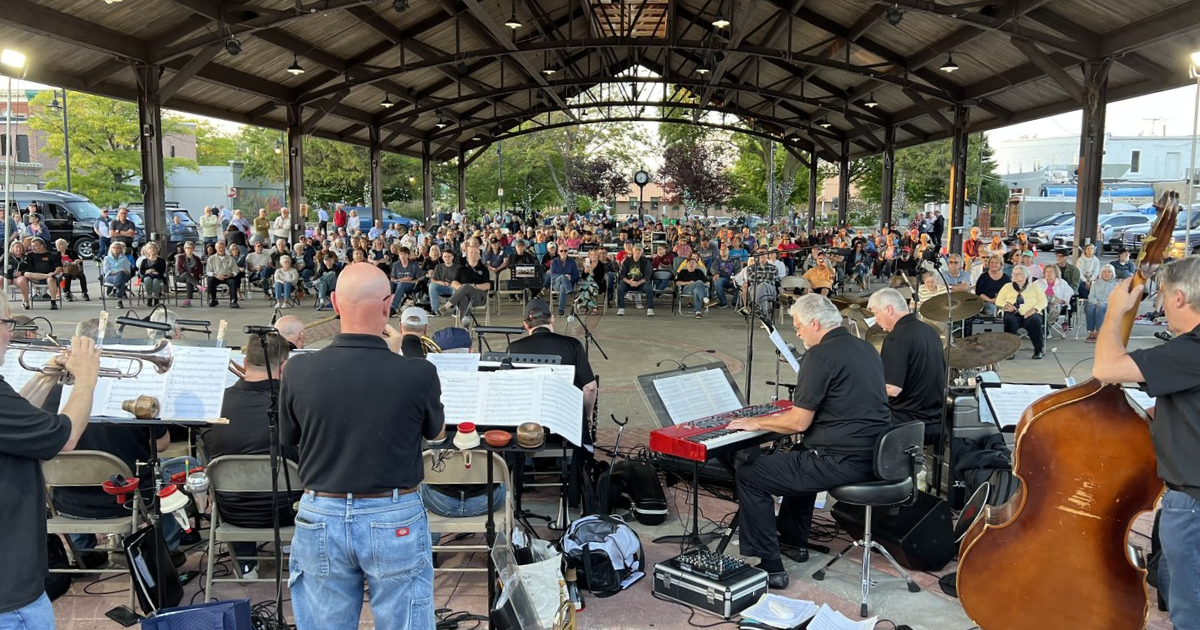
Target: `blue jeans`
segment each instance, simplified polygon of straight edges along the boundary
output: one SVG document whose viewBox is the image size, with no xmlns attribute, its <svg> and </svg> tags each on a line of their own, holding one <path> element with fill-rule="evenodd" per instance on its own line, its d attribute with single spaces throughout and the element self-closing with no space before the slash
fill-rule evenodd
<svg viewBox="0 0 1200 630">
<path fill-rule="evenodd" d="M 435 623 L 433 600 L 433 572 L 428 524 L 420 495 L 394 493 L 391 497 L 366 499 L 314 497 L 312 493 L 304 493 L 296 519 L 288 583 L 298 630 L 357 630 L 363 602 L 364 577 L 369 587 L 371 607 L 377 629 L 382 630 L 433 630 Z"/>
<path fill-rule="evenodd" d="M 477 496 L 465 497 L 461 493 L 453 494 L 448 492 L 453 486 L 432 487 L 423 483 L 419 488 L 423 504 L 426 510 L 440 516 L 451 518 L 458 518 L 485 515 L 488 509 L 487 497 L 481 494 Z M 505 488 L 503 484 L 497 484 L 492 493 L 491 502 L 493 511 L 501 510 L 504 504 Z M 439 533 L 431 532 L 431 543 L 435 545 L 440 538 Z"/>
<path fill-rule="evenodd" d="M 451 286 L 438 284 L 433 284 L 431 281 L 429 288 L 431 306 L 431 310 L 436 314 L 439 308 L 439 304 L 443 298 L 448 298 L 454 294 L 454 290 Z"/>
<path fill-rule="evenodd" d="M 702 281 L 696 280 L 681 288 L 683 295 L 691 296 L 693 307 L 696 314 L 700 313 L 708 296 L 708 287 L 706 283 Z"/>
<path fill-rule="evenodd" d="M 127 284 L 132 275 L 123 271 L 114 271 L 105 275 L 103 282 L 114 287 L 115 292 L 119 299 L 124 299 L 126 296 L 126 290 Z"/>
<path fill-rule="evenodd" d="M 1163 497 L 1160 533 L 1163 554 L 1160 561 L 1159 574 L 1159 589 L 1167 593 L 1171 620 L 1175 630 L 1200 630 L 1200 502 L 1183 492 L 1168 490 Z"/>
<path fill-rule="evenodd" d="M 651 282 L 645 282 L 638 287 L 631 287 L 623 281 L 618 283 L 617 296 L 617 302 L 618 308 L 625 308 L 625 294 L 628 292 L 640 292 L 644 293 L 646 300 L 646 306 L 649 310 L 653 308 L 653 302 L 654 292 Z"/>
<path fill-rule="evenodd" d="M 328 302 L 330 294 L 336 289 L 336 281 L 337 275 L 334 273 L 326 273 L 316 279 L 315 284 L 319 300 Z"/>
<path fill-rule="evenodd" d="M 392 282 L 393 286 L 394 292 L 390 308 L 392 310 L 397 310 L 399 306 L 407 296 L 414 293 L 416 289 L 416 283 L 410 282 Z"/>
<path fill-rule="evenodd" d="M 731 278 L 719 276 L 714 279 L 714 287 L 719 305 L 723 307 L 727 305 L 726 291 L 733 286 Z"/>
<path fill-rule="evenodd" d="M 570 275 L 560 275 L 552 278 L 551 282 L 551 286 L 554 291 L 558 291 L 558 310 L 560 314 L 564 312 L 568 295 L 573 289 Z"/>
<path fill-rule="evenodd" d="M 291 283 L 278 282 L 274 284 L 274 296 L 277 301 L 284 301 L 289 300 L 294 287 Z"/>
<path fill-rule="evenodd" d="M 1087 330 L 1090 332 L 1098 331 L 1103 323 L 1107 309 L 1107 304 L 1095 304 L 1089 301 L 1085 303 L 1085 313 L 1087 325 Z"/>
<path fill-rule="evenodd" d="M 0 630 L 51 630 L 55 629 L 55 623 L 52 605 L 47 595 L 43 593 L 40 598 L 25 606 L 8 612 L 0 613 Z"/>
</svg>

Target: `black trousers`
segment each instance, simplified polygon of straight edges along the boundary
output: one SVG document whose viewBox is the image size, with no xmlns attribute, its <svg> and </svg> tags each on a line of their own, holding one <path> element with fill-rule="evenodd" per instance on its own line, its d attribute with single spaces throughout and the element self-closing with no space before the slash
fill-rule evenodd
<svg viewBox="0 0 1200 630">
<path fill-rule="evenodd" d="M 1032 343 L 1035 352 L 1042 352 L 1044 343 L 1043 318 L 1039 312 L 1027 317 L 1022 316 L 1016 313 L 1010 313 L 1006 312 L 1004 315 L 1004 329 L 1006 333 L 1016 334 L 1022 328 L 1026 330 Z"/>
<path fill-rule="evenodd" d="M 766 456 L 747 462 L 737 469 L 736 480 L 740 517 L 740 553 L 745 556 L 753 556 L 768 560 L 780 558 L 780 538 L 790 545 L 801 546 L 807 543 L 811 527 L 816 494 L 839 486 L 875 480 L 870 454 L 848 457 L 833 456 L 808 450 Z M 773 496 L 783 496 L 779 516 L 775 517 Z"/>
</svg>

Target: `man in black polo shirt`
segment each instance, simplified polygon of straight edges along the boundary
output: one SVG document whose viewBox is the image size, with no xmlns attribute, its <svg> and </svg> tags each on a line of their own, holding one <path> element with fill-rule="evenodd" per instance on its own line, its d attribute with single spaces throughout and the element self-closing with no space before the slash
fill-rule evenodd
<svg viewBox="0 0 1200 630">
<path fill-rule="evenodd" d="M 209 458 L 213 459 L 226 455 L 269 455 L 271 451 L 269 414 L 272 383 L 277 387 L 291 347 L 288 341 L 280 333 L 266 336 L 267 350 L 266 355 L 258 338 L 254 336 L 246 340 L 245 376 L 225 391 L 220 417 L 231 419 L 228 425 L 214 425 L 201 433 Z M 221 519 L 237 527 L 264 528 L 273 526 L 272 497 L 269 493 L 224 493 L 217 495 Z M 232 542 L 231 546 L 240 563 L 239 574 L 246 580 L 257 579 L 257 545 L 253 542 Z M 300 498 L 299 479 L 292 479 L 295 494 L 288 496 L 282 482 L 278 501 L 279 523 L 284 527 L 293 525 L 292 505 Z M 282 456 L 293 461 L 299 460 L 296 447 L 287 446 L 281 449 Z M 273 380 L 268 380 L 267 360 Z"/>
<path fill-rule="evenodd" d="M 553 328 L 555 319 L 549 305 L 541 299 L 533 299 L 525 306 L 523 325 L 528 335 L 510 342 L 509 352 L 516 354 L 546 354 L 560 357 L 561 364 L 574 366 L 574 385 L 583 392 L 583 408 L 581 416 L 583 444 L 575 449 L 569 473 L 568 500 L 571 505 L 576 505 L 579 496 L 583 461 L 592 457 L 590 427 L 598 391 L 598 384 L 582 344 L 575 338 L 555 333 Z"/>
<path fill-rule="evenodd" d="M 1156 397 L 1156 407 L 1147 410 L 1152 420 L 1150 428 L 1160 476 L 1168 488 L 1162 499 L 1161 537 L 1163 554 L 1159 572 L 1159 589 L 1167 594 L 1172 624 L 1178 630 L 1194 630 L 1200 627 L 1200 537 L 1200 422 L 1200 257 L 1192 255 L 1168 265 L 1159 276 L 1164 311 L 1170 329 L 1177 335 L 1162 345 L 1126 352 L 1121 321 L 1137 304 L 1137 295 L 1130 292 L 1131 279 L 1124 280 L 1113 290 L 1108 300 L 1108 311 L 1097 338 L 1093 377 L 1108 383 L 1143 382 L 1148 395 Z"/>
<path fill-rule="evenodd" d="M 842 317 L 829 299 L 816 293 L 799 297 L 791 308 L 794 329 L 808 351 L 802 357 L 792 409 L 779 415 L 733 421 L 730 429 L 775 431 L 784 434 L 803 433 L 803 448 L 749 461 L 738 468 L 736 478 L 741 528 L 741 554 L 761 558 L 760 568 L 768 572 L 768 587 L 778 589 L 786 588 L 789 580 L 781 559 L 781 543 L 789 549 L 789 557 L 802 562 L 807 560 L 807 546 L 816 494 L 838 486 L 874 480 L 873 457 L 876 438 L 889 424 L 883 367 L 878 354 L 868 342 L 853 336 L 842 325 Z M 773 496 L 784 496 L 779 515 L 775 517 Z"/>
<path fill-rule="evenodd" d="M 4 507 L 4 516 L 0 520 L 0 540 L 4 540 L 5 550 L 0 555 L 0 627 L 41 629 L 54 627 L 53 610 L 43 588 L 48 569 L 45 489 L 41 461 L 51 459 L 61 452 L 73 450 L 87 427 L 99 368 L 99 353 L 91 340 L 74 337 L 65 367 L 75 379 L 71 395 L 60 415 L 40 409 L 14 391 L 10 385 L 0 377 L 0 502 Z M 0 294 L 0 363 L 4 360 L 15 323 L 11 315 L 6 295 Z"/>
<path fill-rule="evenodd" d="M 444 438 L 440 380 L 431 362 L 399 356 L 400 332 L 388 325 L 391 290 L 387 275 L 371 264 L 351 264 L 340 274 L 332 300 L 343 330 L 326 349 L 289 360 L 280 398 L 280 420 L 283 445 L 299 446 L 300 477 L 305 490 L 295 522 L 289 584 L 297 627 L 302 630 L 344 627 L 360 617 L 366 579 L 373 616 L 407 628 L 434 628 L 433 572 L 428 524 L 418 489 L 423 479 L 422 440 Z"/>
<path fill-rule="evenodd" d="M 901 424 L 913 421 L 925 422 L 925 444 L 935 444 L 942 434 L 941 424 L 946 376 L 946 367 L 941 340 L 936 330 L 909 312 L 908 303 L 896 289 L 885 288 L 872 294 L 868 306 L 880 326 L 889 333 L 883 342 L 881 353 L 887 393 L 893 424 Z"/>
</svg>

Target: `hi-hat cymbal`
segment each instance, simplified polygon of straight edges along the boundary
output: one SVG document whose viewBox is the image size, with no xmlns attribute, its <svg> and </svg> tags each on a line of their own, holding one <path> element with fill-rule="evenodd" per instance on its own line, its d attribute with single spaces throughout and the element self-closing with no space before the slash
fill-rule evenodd
<svg viewBox="0 0 1200 630">
<path fill-rule="evenodd" d="M 872 312 L 868 310 L 865 304 L 852 304 L 844 308 L 839 309 L 840 313 L 843 317 L 860 317 L 865 318 L 874 316 Z"/>
<path fill-rule="evenodd" d="M 868 297 L 854 297 L 843 295 L 834 295 L 829 298 L 832 303 L 841 311 L 856 305 L 865 308 L 868 302 Z"/>
<path fill-rule="evenodd" d="M 1021 341 L 1019 337 L 1013 334 L 1000 332 L 988 332 L 970 336 L 956 341 L 949 354 L 949 367 L 956 369 L 971 369 L 991 365 L 1007 359 L 1017 353 L 1021 347 Z"/>
<path fill-rule="evenodd" d="M 928 300 L 920 306 L 920 313 L 925 319 L 940 322 L 960 321 L 975 316 L 983 310 L 984 302 L 979 296 L 964 292 L 954 292 L 949 294 L 949 299 L 945 299 L 940 295 Z"/>
</svg>

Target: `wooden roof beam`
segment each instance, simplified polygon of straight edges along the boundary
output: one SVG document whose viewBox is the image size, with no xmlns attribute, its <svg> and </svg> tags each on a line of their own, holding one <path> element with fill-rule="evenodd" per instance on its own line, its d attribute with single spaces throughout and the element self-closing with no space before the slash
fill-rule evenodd
<svg viewBox="0 0 1200 630">
<path fill-rule="evenodd" d="M 9 24 L 27 32 L 36 33 L 91 50 L 138 61 L 150 61 L 151 53 L 145 41 L 138 40 L 118 31 L 100 26 L 89 21 L 44 7 L 27 0 L 4 0 L 0 15 L 0 23 Z"/>
<path fill-rule="evenodd" d="M 1085 101 L 1083 86 L 1073 78 L 1059 65 L 1035 45 L 1021 39 L 1011 38 L 1010 43 L 1019 50 L 1031 62 L 1052 79 L 1072 98 L 1081 104 Z"/>
</svg>

